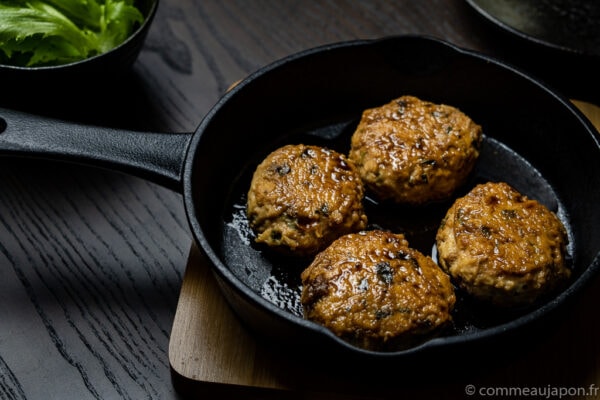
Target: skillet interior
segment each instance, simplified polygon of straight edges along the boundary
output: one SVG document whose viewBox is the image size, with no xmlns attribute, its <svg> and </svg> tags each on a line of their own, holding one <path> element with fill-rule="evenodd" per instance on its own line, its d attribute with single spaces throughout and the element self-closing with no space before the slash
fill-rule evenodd
<svg viewBox="0 0 600 400">
<path fill-rule="evenodd" d="M 407 351 L 374 355 L 389 358 L 459 343 L 463 344 L 523 326 L 554 308 L 582 286 L 599 267 L 600 233 L 600 191 L 589 190 L 600 186 L 600 152 L 595 130 L 571 105 L 540 84 L 508 67 L 499 66 L 496 62 L 429 38 L 411 36 L 340 44 L 308 51 L 273 64 L 252 75 L 224 97 L 204 119 L 192 144 L 193 157 L 185 170 L 186 204 L 197 241 L 215 265 L 218 279 L 227 299 L 241 318 L 264 337 L 276 337 L 288 344 L 336 342 L 336 347 L 361 354 L 370 353 L 344 345 L 321 328 L 300 318 L 297 299 L 299 274 L 308 261 L 275 256 L 252 243 L 244 218 L 244 197 L 253 170 L 266 154 L 284 143 L 309 142 L 347 151 L 350 136 L 363 109 L 383 104 L 403 94 L 410 94 L 435 102 L 456 106 L 483 126 L 485 137 L 484 151 L 472 183 L 482 180 L 505 180 L 528 196 L 539 200 L 559 213 L 570 233 L 573 276 L 570 286 L 555 299 L 549 299 L 537 308 L 504 315 L 484 313 L 464 301 L 458 303 L 455 328 L 444 336 Z M 426 207 L 417 212 L 370 205 L 370 220 L 407 233 L 409 242 L 429 255 L 433 245 L 432 235 L 449 204 Z M 396 217 L 389 223 L 391 211 Z M 418 215 L 407 219 L 403 215 Z"/>
</svg>

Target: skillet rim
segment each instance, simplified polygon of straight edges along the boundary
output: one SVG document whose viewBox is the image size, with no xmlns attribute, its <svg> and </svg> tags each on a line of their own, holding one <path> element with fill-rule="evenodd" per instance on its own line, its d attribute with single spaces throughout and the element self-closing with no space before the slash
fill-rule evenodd
<svg viewBox="0 0 600 400">
<path fill-rule="evenodd" d="M 511 332 L 519 330 L 551 314 L 584 288 L 600 270 L 600 250 L 595 256 L 590 264 L 564 289 L 553 298 L 540 306 L 514 319 L 488 328 L 453 336 L 446 336 L 429 339 L 413 347 L 397 351 L 377 351 L 364 349 L 353 345 L 338 337 L 323 326 L 290 313 L 263 298 L 236 277 L 208 241 L 197 217 L 198 213 L 192 189 L 192 177 L 194 173 L 195 155 L 214 116 L 218 114 L 222 107 L 248 84 L 256 79 L 284 65 L 314 54 L 326 52 L 342 48 L 362 46 L 375 46 L 380 42 L 403 40 L 428 41 L 447 48 L 460 57 L 472 57 L 486 62 L 516 75 L 534 85 L 556 100 L 564 108 L 577 118 L 594 141 L 596 150 L 600 152 L 600 135 L 588 119 L 564 96 L 538 78 L 517 68 L 506 62 L 473 50 L 462 48 L 447 41 L 430 35 L 409 34 L 388 36 L 374 39 L 363 39 L 344 41 L 322 45 L 291 54 L 264 66 L 250 74 L 220 98 L 205 116 L 198 127 L 189 145 L 182 176 L 184 205 L 195 241 L 210 263 L 212 272 L 216 274 L 220 286 L 224 282 L 247 302 L 276 318 L 292 324 L 305 331 L 317 334 L 345 350 L 355 354 L 380 359 L 396 359 L 439 350 L 444 348 L 481 342 Z M 226 295 L 227 302 L 231 304 L 231 299 Z M 239 319 L 238 310 L 232 307 Z"/>
</svg>

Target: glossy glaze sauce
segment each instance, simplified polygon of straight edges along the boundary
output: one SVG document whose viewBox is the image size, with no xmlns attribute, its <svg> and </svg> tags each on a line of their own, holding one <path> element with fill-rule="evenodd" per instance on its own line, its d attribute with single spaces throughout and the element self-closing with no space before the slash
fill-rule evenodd
<svg viewBox="0 0 600 400">
<path fill-rule="evenodd" d="M 465 186 L 449 201 L 417 207 L 379 203 L 368 193 L 364 200 L 366 212 L 369 219 L 369 229 L 387 229 L 397 233 L 403 233 L 411 246 L 436 260 L 435 236 L 440 222 L 455 198 L 463 195 L 478 183 L 489 181 L 505 181 L 527 196 L 539 201 L 557 214 L 567 229 L 569 237 L 568 258 L 574 253 L 573 237 L 565 210 L 551 186 L 529 162 L 504 144 L 492 138 L 484 137 L 480 158 L 474 172 Z M 252 174 L 262 155 L 258 154 L 254 160 L 235 182 L 224 215 L 221 257 L 237 278 L 265 299 L 290 313 L 302 317 L 300 273 L 312 262 L 310 258 L 284 256 L 254 242 L 254 235 L 248 224 L 246 216 L 246 195 Z M 453 325 L 445 335 L 468 333 L 509 321 L 531 309 L 490 312 L 457 290 L 457 301 L 453 314 Z M 356 125 L 355 119 L 341 122 L 329 123 L 317 128 L 295 133 L 285 137 L 280 145 L 287 143 L 306 143 L 329 147 L 341 152 L 347 152 L 350 138 Z"/>
</svg>

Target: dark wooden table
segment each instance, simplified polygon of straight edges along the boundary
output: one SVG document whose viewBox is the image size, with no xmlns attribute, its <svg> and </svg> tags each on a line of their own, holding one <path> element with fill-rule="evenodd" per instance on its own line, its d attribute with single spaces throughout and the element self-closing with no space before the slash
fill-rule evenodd
<svg viewBox="0 0 600 400">
<path fill-rule="evenodd" d="M 2 158 L 0 168 L 0 399 L 178 398 L 171 381 L 168 354 L 169 336 L 191 241 L 180 194 L 140 179 L 107 171 L 49 161 Z M 524 44 L 503 35 L 481 20 L 463 0 L 296 1 L 292 0 L 162 0 L 140 57 L 126 77 L 92 91 L 83 86 L 75 99 L 56 94 L 49 104 L 13 104 L 11 98 L 1 98 L 2 107 L 17 107 L 92 124 L 152 131 L 193 132 L 208 111 L 230 85 L 262 66 L 290 54 L 319 45 L 351 39 L 366 39 L 399 34 L 424 34 L 443 38 L 458 45 L 501 57 L 543 76 L 571 97 L 598 102 L 597 78 L 591 84 L 585 76 L 587 65 L 556 63 L 560 56 L 533 51 Z"/>
</svg>

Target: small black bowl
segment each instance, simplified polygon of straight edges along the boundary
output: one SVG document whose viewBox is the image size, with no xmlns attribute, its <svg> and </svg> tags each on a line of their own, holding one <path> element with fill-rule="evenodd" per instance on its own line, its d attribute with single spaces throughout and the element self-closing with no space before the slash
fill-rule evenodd
<svg viewBox="0 0 600 400">
<path fill-rule="evenodd" d="M 488 40 L 497 57 L 535 75 L 554 86 L 570 98 L 588 101 L 600 105 L 600 82 L 597 78 L 597 73 L 600 68 L 600 3 L 596 0 L 465 0 L 476 16 L 484 22 L 479 35 Z"/>
<path fill-rule="evenodd" d="M 63 90 L 71 88 L 89 87 L 94 81 L 96 85 L 106 79 L 103 78 L 113 78 L 126 72 L 137 58 L 143 45 L 149 29 L 158 7 L 159 0 L 136 0 L 135 4 L 140 10 L 144 16 L 144 22 L 121 44 L 108 52 L 84 59 L 76 62 L 54 66 L 30 67 L 23 67 L 0 64 L 0 87 L 4 96 L 43 96 L 51 94 L 54 90 Z"/>
<path fill-rule="evenodd" d="M 565 53 L 591 57 L 600 57 L 600 3 L 596 1 L 582 0 L 466 0 L 469 5 L 490 22 L 507 32 L 515 36 L 544 47 Z"/>
</svg>

